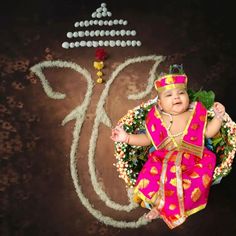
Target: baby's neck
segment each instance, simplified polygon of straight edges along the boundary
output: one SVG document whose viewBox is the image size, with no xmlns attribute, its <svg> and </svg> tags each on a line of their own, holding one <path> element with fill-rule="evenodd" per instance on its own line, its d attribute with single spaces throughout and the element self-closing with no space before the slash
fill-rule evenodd
<svg viewBox="0 0 236 236">
<path fill-rule="evenodd" d="M 180 113 L 174 114 L 176 113 L 166 112 L 162 110 L 161 113 L 166 115 L 175 116 L 180 116 L 184 114 L 190 110 L 188 109 L 185 111 Z"/>
</svg>

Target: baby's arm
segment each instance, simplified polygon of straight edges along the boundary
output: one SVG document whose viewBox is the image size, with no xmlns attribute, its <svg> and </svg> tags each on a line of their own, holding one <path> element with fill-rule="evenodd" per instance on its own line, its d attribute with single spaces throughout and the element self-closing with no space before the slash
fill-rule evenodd
<svg viewBox="0 0 236 236">
<path fill-rule="evenodd" d="M 207 124 L 205 136 L 207 137 L 205 138 L 211 138 L 215 136 L 219 131 L 221 127 L 223 119 L 223 117 L 225 113 L 225 108 L 221 103 L 217 102 L 215 102 L 213 106 L 213 111 L 214 109 L 215 114 L 214 118 Z"/>
<path fill-rule="evenodd" d="M 139 146 L 147 146 L 151 144 L 151 142 L 146 134 L 129 134 L 125 132 L 121 124 L 120 126 L 116 126 L 113 130 L 112 128 L 112 134 L 110 138 L 114 141 L 117 142 L 124 142 L 130 145 Z"/>
</svg>

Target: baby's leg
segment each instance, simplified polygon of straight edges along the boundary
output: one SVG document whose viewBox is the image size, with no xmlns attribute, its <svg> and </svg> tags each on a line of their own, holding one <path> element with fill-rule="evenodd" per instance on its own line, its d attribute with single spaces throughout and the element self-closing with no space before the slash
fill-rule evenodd
<svg viewBox="0 0 236 236">
<path fill-rule="evenodd" d="M 152 220 L 160 217 L 160 213 L 157 208 L 158 207 L 153 207 L 145 217 L 149 220 Z"/>
</svg>

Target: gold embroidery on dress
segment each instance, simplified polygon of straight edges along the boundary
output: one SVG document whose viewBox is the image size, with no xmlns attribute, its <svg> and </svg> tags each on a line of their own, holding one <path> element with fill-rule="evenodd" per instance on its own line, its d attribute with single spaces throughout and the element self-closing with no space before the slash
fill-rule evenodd
<svg viewBox="0 0 236 236">
<path fill-rule="evenodd" d="M 145 179 L 141 179 L 138 185 L 139 190 L 140 189 L 143 189 L 147 187 L 149 183 L 149 180 L 144 178 Z"/>
<path fill-rule="evenodd" d="M 170 210 L 174 210 L 176 207 L 176 205 L 172 204 L 170 204 L 169 208 Z"/>
<path fill-rule="evenodd" d="M 203 121 L 201 122 L 205 121 L 205 117 L 207 116 L 203 115 L 200 115 L 199 119 L 201 120 L 199 121 Z"/>
<path fill-rule="evenodd" d="M 206 174 L 204 174 L 202 178 L 202 181 L 205 188 L 207 188 L 211 180 L 210 176 Z"/>
<path fill-rule="evenodd" d="M 183 157 L 184 155 L 184 158 L 189 159 L 190 158 L 190 154 L 188 153 L 184 153 Z"/>
<path fill-rule="evenodd" d="M 151 127 L 151 131 L 154 132 L 156 129 L 154 123 Z"/>
<path fill-rule="evenodd" d="M 153 192 L 149 192 L 148 195 L 151 199 L 155 193 L 155 191 L 151 191 Z"/>
<path fill-rule="evenodd" d="M 183 179 L 183 186 L 184 190 L 187 190 L 191 185 L 191 180 L 187 179 Z"/>
<path fill-rule="evenodd" d="M 197 146 L 186 142 L 183 140 L 181 144 L 181 149 L 184 151 L 189 152 L 199 157 L 202 157 L 203 149 L 201 146 Z"/>
<path fill-rule="evenodd" d="M 192 192 L 191 194 L 191 198 L 194 203 L 195 201 L 196 203 L 197 199 L 198 201 L 201 196 L 201 190 L 199 188 L 195 188 Z"/>
<path fill-rule="evenodd" d="M 195 136 L 191 136 L 193 137 L 190 137 L 191 142 L 192 141 L 196 141 L 198 138 Z"/>
<path fill-rule="evenodd" d="M 199 178 L 200 177 L 198 173 L 194 172 L 192 172 L 190 176 L 191 178 L 196 179 L 194 178 Z"/>
<path fill-rule="evenodd" d="M 198 129 L 199 125 L 198 123 L 195 123 L 191 125 L 191 129 L 195 130 Z"/>
<path fill-rule="evenodd" d="M 160 178 L 159 193 L 160 196 L 155 203 L 155 204 L 159 210 L 163 208 L 165 204 L 165 183 L 167 167 L 168 160 L 171 156 L 173 154 L 172 150 L 171 152 L 167 153 L 164 159 L 163 164 L 163 165 Z"/>
<path fill-rule="evenodd" d="M 174 178 L 170 180 L 170 183 L 171 185 L 176 187 L 177 182 L 176 178 Z"/>
<path fill-rule="evenodd" d="M 183 185 L 182 178 L 182 174 L 181 165 L 183 152 L 178 152 L 177 157 L 175 162 L 176 168 L 176 176 L 177 194 L 179 204 L 180 216 L 179 220 L 184 220 L 185 218 L 184 212 L 185 212 L 184 200 Z"/>
<path fill-rule="evenodd" d="M 177 154 L 173 154 L 169 160 L 169 161 L 174 162 L 175 162 L 177 156 L 175 155 Z"/>
<path fill-rule="evenodd" d="M 184 165 L 181 166 L 182 172 L 186 171 L 187 167 Z"/>
<path fill-rule="evenodd" d="M 150 171 L 150 174 L 155 175 L 159 172 L 158 171 L 156 167 L 152 167 Z"/>
<path fill-rule="evenodd" d="M 165 196 L 169 197 L 173 195 L 175 191 L 171 190 L 166 190 L 165 192 Z"/>
<path fill-rule="evenodd" d="M 204 166 L 200 163 L 196 164 L 195 163 L 195 167 L 203 168 L 202 167 Z"/>
<path fill-rule="evenodd" d="M 176 173 L 176 166 L 175 165 L 171 167 L 170 172 L 175 173 Z"/>
</svg>

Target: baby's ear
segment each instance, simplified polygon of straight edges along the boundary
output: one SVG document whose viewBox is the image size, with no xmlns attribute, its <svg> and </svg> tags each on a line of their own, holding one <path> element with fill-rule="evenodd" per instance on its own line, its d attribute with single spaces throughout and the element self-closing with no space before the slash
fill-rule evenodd
<svg viewBox="0 0 236 236">
<path fill-rule="evenodd" d="M 158 97 L 157 102 L 157 104 L 159 109 L 162 110 L 161 105 L 160 99 Z"/>
</svg>

